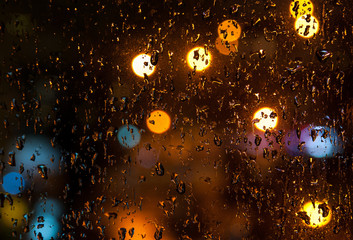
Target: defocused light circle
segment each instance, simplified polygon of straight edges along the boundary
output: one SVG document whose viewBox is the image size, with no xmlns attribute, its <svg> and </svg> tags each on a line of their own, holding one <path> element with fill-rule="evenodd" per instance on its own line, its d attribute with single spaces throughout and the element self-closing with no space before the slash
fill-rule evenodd
<svg viewBox="0 0 353 240">
<path fill-rule="evenodd" d="M 134 147 L 140 142 L 141 136 L 138 128 L 132 125 L 127 125 L 120 127 L 118 133 L 118 140 L 121 145 L 126 148 L 132 148 Z"/>
<path fill-rule="evenodd" d="M 292 17 L 297 18 L 304 15 L 312 14 L 314 9 L 313 4 L 308 0 L 292 0 L 291 4 L 290 5 L 290 12 L 292 16 Z"/>
<path fill-rule="evenodd" d="M 302 155 L 315 158 L 321 158 L 332 157 L 337 154 L 342 152 L 343 148 L 342 144 L 343 144 L 342 138 L 339 137 L 337 131 L 333 128 L 325 126 L 315 126 L 309 125 L 299 130 L 299 136 L 297 130 L 290 131 L 285 138 L 285 148 L 288 153 L 293 156 Z"/>
<path fill-rule="evenodd" d="M 295 27 L 297 34 L 304 38 L 310 38 L 312 37 L 318 32 L 319 28 L 319 24 L 317 19 L 313 16 L 309 14 L 310 15 L 303 15 L 298 18 L 295 23 Z"/>
<path fill-rule="evenodd" d="M 8 227 L 12 227 L 15 219 L 16 221 L 17 219 L 18 225 L 21 225 L 23 218 L 24 220 L 24 215 L 27 213 L 28 209 L 27 205 L 23 198 L 13 197 L 13 205 L 9 205 L 9 201 L 5 200 L 4 203 L 4 207 L 0 207 L 0 216 L 1 214 L 0 221 L 1 226 L 3 224 L 7 226 Z"/>
<path fill-rule="evenodd" d="M 276 113 L 273 109 L 266 107 L 264 108 L 262 108 L 255 113 L 253 118 L 253 122 L 256 128 L 262 131 L 266 131 L 268 129 L 273 129 L 276 127 L 278 120 L 277 114 Z"/>
<path fill-rule="evenodd" d="M 60 224 L 56 217 L 52 216 L 49 214 L 44 214 L 40 215 L 37 215 L 37 217 L 33 219 L 31 225 L 34 228 L 31 228 L 31 235 L 32 239 L 37 239 L 39 232 L 42 236 L 44 240 L 48 240 L 52 238 L 55 239 L 59 239 L 58 235 L 60 232 Z M 43 222 L 41 219 L 42 216 Z"/>
<path fill-rule="evenodd" d="M 10 172 L 3 177 L 3 182 L 2 186 L 5 192 L 12 194 L 17 194 L 23 191 L 25 184 L 25 182 L 21 174 L 20 174 L 16 172 Z"/>
<path fill-rule="evenodd" d="M 147 119 L 146 121 L 148 129 L 152 132 L 154 133 L 161 134 L 167 131 L 170 127 L 171 123 L 171 119 L 167 113 L 161 110 L 154 110 Z"/>
<path fill-rule="evenodd" d="M 339 146 L 340 142 L 338 138 L 337 132 L 335 130 L 328 127 L 310 127 L 302 131 L 303 137 L 303 141 L 305 141 L 304 152 L 308 155 L 312 157 L 318 158 L 331 157 L 336 153 L 340 151 Z M 312 137 L 313 133 L 314 132 L 316 137 Z"/>
<path fill-rule="evenodd" d="M 314 207 L 312 202 L 308 202 L 303 206 L 303 210 L 310 219 L 310 224 L 306 223 L 308 226 L 313 227 L 321 227 L 326 225 L 330 222 L 332 214 L 331 213 L 331 209 L 325 203 L 316 201 L 315 203 L 315 207 Z M 323 209 L 323 208 L 326 208 L 326 214 Z"/>
<path fill-rule="evenodd" d="M 219 37 L 223 40 L 230 42 L 231 42 L 235 41 L 239 39 L 241 34 L 241 28 L 238 23 L 234 20 L 229 19 L 222 22 L 218 27 L 218 31 Z"/>
<path fill-rule="evenodd" d="M 210 66 L 211 56 L 210 52 L 205 53 L 205 48 L 203 47 L 198 47 L 194 48 L 190 51 L 189 52 L 187 56 L 187 60 L 188 64 L 192 69 L 196 69 L 196 71 L 200 71 L 204 70 Z"/>
<path fill-rule="evenodd" d="M 59 169 L 61 158 L 61 147 L 58 145 L 53 146 L 50 139 L 43 135 L 30 135 L 26 136 L 22 150 L 15 150 L 15 155 L 18 165 L 23 164 L 25 171 L 29 170 L 32 171 L 37 172 L 37 166 L 44 164 L 48 169 L 48 176 L 54 176 L 59 174 Z"/>
<path fill-rule="evenodd" d="M 59 200 L 53 199 L 44 199 L 40 201 L 39 201 L 36 203 L 34 208 L 36 215 L 44 215 L 44 214 L 53 216 L 58 217 L 60 217 L 63 211 L 63 205 Z"/>
<path fill-rule="evenodd" d="M 135 74 L 140 77 L 144 77 L 144 73 L 145 74 L 148 76 L 152 74 L 154 72 L 155 68 L 151 63 L 151 58 L 149 55 L 145 54 L 140 54 L 133 59 L 132 63 L 132 67 Z"/>
<path fill-rule="evenodd" d="M 217 38 L 215 42 L 216 49 L 222 54 L 225 55 L 229 55 L 233 52 L 234 53 L 238 52 L 238 41 L 229 42 L 221 39 L 222 38 Z"/>
</svg>

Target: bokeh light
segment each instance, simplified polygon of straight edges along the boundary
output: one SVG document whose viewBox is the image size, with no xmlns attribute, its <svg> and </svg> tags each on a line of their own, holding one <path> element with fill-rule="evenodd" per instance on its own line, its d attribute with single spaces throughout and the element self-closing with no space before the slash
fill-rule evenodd
<svg viewBox="0 0 353 240">
<path fill-rule="evenodd" d="M 310 38 L 314 36 L 318 32 L 319 28 L 319 23 L 317 19 L 313 16 L 309 14 L 307 15 L 303 15 L 299 17 L 298 18 L 295 23 L 295 28 L 298 35 L 304 38 Z"/>
<path fill-rule="evenodd" d="M 291 4 L 290 5 L 290 12 L 292 16 L 292 17 L 297 18 L 304 15 L 313 14 L 314 7 L 311 1 L 309 0 L 292 0 Z"/>
<path fill-rule="evenodd" d="M 305 224 L 313 228 L 320 227 L 327 225 L 330 221 L 332 215 L 331 210 L 327 204 L 323 202 L 321 202 L 315 201 L 314 205 L 313 202 L 307 202 L 303 207 L 302 211 L 306 213 L 306 217 L 304 214 L 304 218 L 303 220 Z"/>
<path fill-rule="evenodd" d="M 161 239 L 156 237 L 159 237 L 155 235 L 158 230 L 162 229 L 162 239 L 174 239 L 165 232 L 163 227 L 159 227 L 153 220 L 154 212 L 148 212 L 146 213 L 142 212 L 138 212 L 130 210 L 120 210 L 119 213 L 121 217 L 116 219 L 115 223 L 107 225 L 107 235 L 111 237 L 115 237 L 117 239 L 121 239 L 140 240 L 144 239 L 149 240 Z M 105 215 L 109 217 L 109 211 Z"/>
<path fill-rule="evenodd" d="M 186 1 L 182 0 L 153 1 L 149 0 L 131 1 L 122 0 L 88 1 L 63 0 L 35 1 L 3 0 L 0 27 L 1 54 L 0 109 L 0 239 L 46 240 L 57 239 L 99 240 L 104 239 L 146 240 L 235 239 L 353 239 L 352 177 L 353 147 L 353 33 L 353 0 Z"/>
<path fill-rule="evenodd" d="M 22 225 L 22 221 L 24 221 L 24 216 L 28 211 L 28 206 L 24 198 L 20 198 L 18 197 L 12 196 L 13 201 L 13 205 L 11 205 L 9 201 L 5 200 L 4 203 L 4 207 L 0 207 L 0 212 L 1 216 L 0 218 L 0 222 L 8 227 L 12 227 L 16 220 L 18 225 L 18 226 Z"/>
<path fill-rule="evenodd" d="M 33 239 L 41 239 L 37 236 L 41 235 L 43 239 L 44 240 L 48 240 L 52 238 L 55 239 L 59 239 L 58 234 L 60 234 L 61 230 L 60 231 L 61 226 L 59 220 L 58 222 L 57 218 L 49 214 L 42 214 L 38 215 L 38 213 L 35 218 L 33 218 L 31 223 L 30 226 L 30 235 L 29 237 Z"/>
<path fill-rule="evenodd" d="M 334 129 L 330 129 L 329 127 L 312 127 L 311 129 L 307 128 L 302 132 L 304 139 L 305 143 L 304 152 L 308 155 L 312 157 L 320 158 L 333 156 L 333 154 L 338 152 L 339 148 L 339 142 L 338 138 L 337 133 Z"/>
<path fill-rule="evenodd" d="M 128 125 L 126 125 L 119 128 L 118 135 L 118 140 L 121 145 L 126 148 L 132 148 L 139 144 L 141 137 L 141 135 L 138 128 L 130 124 Z"/>
<path fill-rule="evenodd" d="M 16 165 L 18 166 L 22 164 L 25 171 L 37 172 L 38 165 L 43 165 L 47 167 L 48 171 L 48 175 L 56 175 L 59 173 L 59 169 L 61 158 L 61 153 L 60 146 L 51 144 L 51 139 L 48 138 L 42 135 L 29 135 L 24 138 L 23 142 L 23 146 L 22 150 L 15 149 L 15 156 L 17 163 Z"/>
<path fill-rule="evenodd" d="M 232 42 L 230 42 L 223 40 L 219 37 L 218 37 L 215 42 L 216 49 L 222 54 L 225 55 L 229 55 L 229 54 L 238 52 L 238 42 L 237 40 Z"/>
<path fill-rule="evenodd" d="M 21 174 L 20 174 L 16 172 L 9 172 L 11 173 L 7 173 L 3 178 L 3 182 L 2 187 L 5 192 L 12 194 L 17 194 L 23 191 L 25 186 L 25 182 L 24 179 Z"/>
<path fill-rule="evenodd" d="M 156 110 L 152 112 L 151 113 L 149 117 L 148 117 L 146 121 L 148 129 L 152 132 L 154 133 L 161 134 L 169 130 L 169 129 L 171 125 L 171 119 L 169 115 L 164 111 L 160 110 Z"/>
<path fill-rule="evenodd" d="M 144 77 L 145 75 L 149 76 L 154 73 L 155 68 L 156 67 L 151 64 L 151 56 L 146 54 L 140 54 L 133 59 L 132 64 L 132 68 L 135 74 L 140 77 Z"/>
<path fill-rule="evenodd" d="M 218 27 L 218 34 L 221 39 L 226 41 L 231 42 L 235 41 L 239 39 L 241 34 L 241 28 L 239 24 L 234 20 L 229 19 L 222 22 Z"/>
<path fill-rule="evenodd" d="M 62 203 L 58 200 L 56 199 L 48 198 L 46 199 L 42 199 L 42 200 L 37 202 L 34 207 L 34 210 L 37 215 L 44 215 L 44 214 L 53 216 L 58 217 L 60 217 L 62 213 L 64 208 Z"/>
<path fill-rule="evenodd" d="M 209 51 L 206 52 L 204 47 L 197 47 L 195 48 L 194 48 L 190 51 L 189 52 L 187 56 L 187 61 L 190 68 L 197 70 L 195 71 L 200 71 L 204 70 L 210 66 L 211 59 L 211 55 Z"/>
<path fill-rule="evenodd" d="M 265 108 L 262 108 L 255 113 L 253 118 L 253 122 L 256 128 L 262 131 L 266 131 L 268 129 L 273 129 L 277 126 L 278 118 L 277 114 L 276 114 L 275 110 L 272 109 L 267 107 L 263 107 Z"/>
<path fill-rule="evenodd" d="M 342 139 L 338 137 L 338 133 L 334 128 L 330 128 L 326 126 L 314 126 L 310 125 L 301 129 L 292 131 L 287 135 L 285 139 L 287 152 L 294 156 L 297 155 L 302 155 L 310 157 L 319 158 L 332 157 L 338 153 L 342 152 Z"/>
</svg>

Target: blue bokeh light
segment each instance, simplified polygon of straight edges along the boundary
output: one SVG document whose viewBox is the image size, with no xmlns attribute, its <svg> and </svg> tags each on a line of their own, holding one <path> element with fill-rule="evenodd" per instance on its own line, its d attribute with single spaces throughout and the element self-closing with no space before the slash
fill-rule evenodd
<svg viewBox="0 0 353 240">
<path fill-rule="evenodd" d="M 46 166 L 50 175 L 54 175 L 59 173 L 59 168 L 61 157 L 60 146 L 53 147 L 51 144 L 51 140 L 47 137 L 42 135 L 30 135 L 25 138 L 23 150 L 15 150 L 15 155 L 18 166 L 22 163 L 25 170 L 37 171 L 37 166 L 42 164 Z"/>
<path fill-rule="evenodd" d="M 21 174 L 20 174 L 16 172 L 10 172 L 3 177 L 3 182 L 2 186 L 4 191 L 11 194 L 17 194 L 23 191 L 24 187 L 25 187 L 25 183 L 24 179 Z"/>
<path fill-rule="evenodd" d="M 57 219 L 56 217 L 52 216 L 49 214 L 40 214 L 35 218 L 33 218 L 31 225 L 34 228 L 31 231 L 30 238 L 35 239 L 37 239 L 39 232 L 42 236 L 44 240 L 48 240 L 52 238 L 54 239 L 58 239 L 58 235 L 61 231 L 60 230 L 60 223 Z"/>
<path fill-rule="evenodd" d="M 63 205 L 59 200 L 53 199 L 44 199 L 36 203 L 35 208 L 34 208 L 37 215 L 42 215 L 44 214 L 53 216 L 58 217 L 60 217 L 63 211 Z"/>
<path fill-rule="evenodd" d="M 342 141 L 335 129 L 325 126 L 312 126 L 310 125 L 300 130 L 300 138 L 298 138 L 295 130 L 291 132 L 286 138 L 286 148 L 289 154 L 293 155 L 301 155 L 310 157 L 319 158 L 332 157 L 338 153 L 342 152 Z"/>
<path fill-rule="evenodd" d="M 128 126 L 123 126 L 119 128 L 118 135 L 118 140 L 121 145 L 126 148 L 132 148 L 139 144 L 141 137 L 141 135 L 138 128 L 134 126 L 129 124 Z"/>
</svg>

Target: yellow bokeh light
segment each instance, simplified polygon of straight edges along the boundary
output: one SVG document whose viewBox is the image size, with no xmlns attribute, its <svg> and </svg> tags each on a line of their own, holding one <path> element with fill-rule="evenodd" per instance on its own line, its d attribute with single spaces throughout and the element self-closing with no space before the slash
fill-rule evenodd
<svg viewBox="0 0 353 240">
<path fill-rule="evenodd" d="M 234 20 L 229 19 L 231 20 L 226 20 L 221 23 L 218 27 L 218 33 L 220 38 L 225 41 L 231 42 L 235 41 L 239 39 L 241 34 L 241 28 L 239 24 Z"/>
<path fill-rule="evenodd" d="M 305 224 L 306 224 L 311 227 L 321 227 L 326 225 L 330 222 L 332 215 L 331 210 L 326 203 L 316 201 L 314 206 L 312 202 L 307 202 L 303 207 L 302 211 L 305 212 L 307 217 L 310 217 L 307 219 L 308 221 L 303 220 Z"/>
<path fill-rule="evenodd" d="M 161 110 L 154 110 L 147 119 L 146 121 L 148 129 L 152 132 L 154 133 L 161 134 L 165 132 L 170 129 L 171 123 L 171 119 L 169 115 L 165 112 Z"/>
<path fill-rule="evenodd" d="M 312 37 L 318 32 L 319 28 L 319 24 L 317 19 L 313 16 L 309 14 L 310 15 L 305 15 L 301 16 L 296 20 L 295 24 L 295 28 L 297 32 L 301 37 L 306 38 L 310 38 Z"/>
<path fill-rule="evenodd" d="M 278 120 L 278 118 L 276 112 L 272 109 L 267 107 L 263 107 L 265 108 L 262 108 L 255 113 L 253 118 L 253 122 L 256 128 L 262 131 L 266 131 L 268 129 L 273 129 L 276 127 Z"/>
<path fill-rule="evenodd" d="M 152 74 L 154 72 L 155 68 L 156 67 L 151 64 L 151 56 L 146 54 L 140 54 L 133 59 L 132 64 L 132 68 L 135 74 L 140 77 L 144 77 L 145 73 L 148 76 Z"/>
<path fill-rule="evenodd" d="M 310 0 L 292 0 L 291 4 L 290 5 L 290 12 L 292 16 L 292 17 L 297 18 L 303 15 L 313 14 L 314 7 Z"/>
<path fill-rule="evenodd" d="M 238 42 L 237 40 L 232 42 L 224 41 L 219 36 L 216 40 L 215 44 L 216 48 L 221 54 L 225 55 L 229 55 L 233 52 L 234 53 L 238 52 Z"/>
<path fill-rule="evenodd" d="M 188 64 L 191 68 L 197 70 L 195 71 L 200 71 L 204 70 L 208 67 L 209 67 L 211 59 L 211 55 L 208 51 L 206 52 L 204 47 L 197 47 L 195 48 L 194 48 L 190 51 L 189 52 L 187 56 L 187 60 Z"/>
<path fill-rule="evenodd" d="M 8 227 L 12 227 L 16 219 L 17 221 L 17 225 L 20 226 L 24 217 L 24 215 L 28 212 L 28 208 L 26 203 L 25 203 L 23 199 L 16 197 L 12 196 L 13 200 L 13 205 L 9 205 L 11 204 L 6 200 L 4 202 L 4 207 L 0 209 L 1 219 L 0 217 L 0 222 Z"/>
</svg>

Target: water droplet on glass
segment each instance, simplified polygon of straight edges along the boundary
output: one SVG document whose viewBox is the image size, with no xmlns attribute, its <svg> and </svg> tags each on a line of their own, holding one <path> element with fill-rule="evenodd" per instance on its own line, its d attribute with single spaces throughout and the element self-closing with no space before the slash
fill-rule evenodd
<svg viewBox="0 0 353 240">
<path fill-rule="evenodd" d="M 164 167 L 159 161 L 155 166 L 155 170 L 157 175 L 159 176 L 163 176 L 164 174 Z"/>
<path fill-rule="evenodd" d="M 16 166 L 15 157 L 15 153 L 13 152 L 9 152 L 9 156 L 8 163 L 10 166 Z"/>
<path fill-rule="evenodd" d="M 185 183 L 182 181 L 181 180 L 178 184 L 176 189 L 179 194 L 184 194 L 185 192 Z"/>
<path fill-rule="evenodd" d="M 125 240 L 126 236 L 126 234 L 127 230 L 124 228 L 120 228 L 118 232 L 119 240 Z"/>
<path fill-rule="evenodd" d="M 256 135 L 255 140 L 255 145 L 258 146 L 261 144 L 262 138 L 258 135 Z"/>
<path fill-rule="evenodd" d="M 325 49 L 320 49 L 322 50 L 317 50 L 316 54 L 318 58 L 321 62 L 323 62 L 329 58 L 332 57 L 332 53 Z"/>
<path fill-rule="evenodd" d="M 47 171 L 47 167 L 43 164 L 37 166 L 38 172 L 40 175 L 42 179 L 48 179 Z"/>
</svg>

